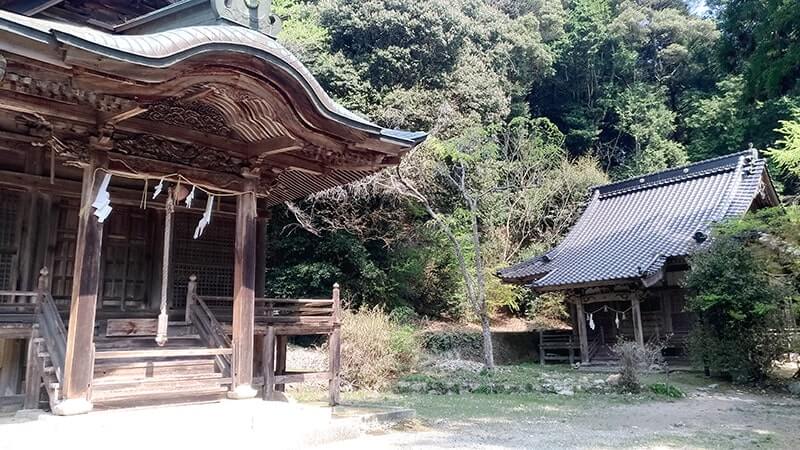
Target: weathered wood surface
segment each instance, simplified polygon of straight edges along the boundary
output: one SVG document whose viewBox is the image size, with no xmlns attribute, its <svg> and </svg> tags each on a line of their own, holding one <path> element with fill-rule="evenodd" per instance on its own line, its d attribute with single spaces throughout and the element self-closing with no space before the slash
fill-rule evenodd
<svg viewBox="0 0 800 450">
<path fill-rule="evenodd" d="M 252 384 L 253 372 L 253 340 L 256 256 L 256 198 L 254 192 L 249 192 L 239 196 L 237 200 L 237 218 L 236 223 L 234 267 L 234 291 L 232 329 L 233 333 L 232 342 L 234 351 L 232 373 L 234 390 L 241 386 L 247 386 Z M 255 183 L 248 180 L 247 191 L 255 191 Z"/>
<path fill-rule="evenodd" d="M 579 300 L 576 303 L 576 317 L 578 328 L 581 358 L 581 362 L 585 363 L 589 362 L 589 349 L 587 331 L 586 319 L 583 302 Z"/>
<path fill-rule="evenodd" d="M 96 360 L 116 359 L 147 358 L 172 357 L 206 356 L 221 355 L 228 355 L 232 354 L 232 349 L 228 348 L 188 348 L 184 349 L 154 349 L 98 351 L 95 355 Z"/>
<path fill-rule="evenodd" d="M 158 322 L 157 319 L 107 319 L 106 334 L 107 337 L 133 336 L 155 336 L 157 331 Z"/>
<path fill-rule="evenodd" d="M 39 341 L 38 326 L 33 329 L 28 342 L 26 366 L 25 385 L 25 395 L 23 408 L 28 409 L 37 409 L 39 406 L 39 402 L 42 384 L 42 362 L 38 356 L 39 350 Z"/>
<path fill-rule="evenodd" d="M 98 289 L 100 278 L 101 252 L 103 225 L 93 213 L 92 204 L 97 195 L 103 178 L 97 170 L 108 166 L 108 155 L 99 151 L 92 151 L 91 162 L 84 167 L 82 192 L 76 239 L 76 253 L 74 267 L 72 296 L 70 310 L 65 362 L 65 373 L 63 387 L 64 399 L 82 399 L 89 400 L 93 369 L 92 357 L 95 315 L 97 307 Z"/>
<path fill-rule="evenodd" d="M 270 326 L 271 327 L 267 327 L 264 339 L 263 355 L 262 362 L 263 366 L 262 370 L 263 376 L 263 391 L 262 391 L 264 400 L 271 400 L 274 394 L 275 378 L 275 328 Z"/>
</svg>

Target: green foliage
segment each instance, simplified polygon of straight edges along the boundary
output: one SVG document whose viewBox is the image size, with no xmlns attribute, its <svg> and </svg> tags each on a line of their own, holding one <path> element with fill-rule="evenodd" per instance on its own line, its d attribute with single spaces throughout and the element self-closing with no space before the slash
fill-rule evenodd
<svg viewBox="0 0 800 450">
<path fill-rule="evenodd" d="M 414 327 L 395 324 L 381 308 L 363 308 L 357 311 L 344 310 L 342 320 L 342 379 L 356 388 L 378 390 L 386 388 L 391 380 L 413 370 L 416 366 L 420 350 Z"/>
<path fill-rule="evenodd" d="M 389 320 L 399 325 L 413 325 L 419 321 L 419 315 L 411 308 L 407 306 L 400 306 L 393 309 L 389 314 Z"/>
<path fill-rule="evenodd" d="M 761 379 L 771 371 L 772 363 L 784 349 L 781 341 L 775 338 L 770 330 L 781 327 L 797 291 L 798 271 L 797 235 L 800 216 L 796 208 L 774 208 L 750 215 L 720 227 L 714 240 L 708 247 L 691 258 L 691 269 L 686 282 L 690 293 L 687 308 L 699 315 L 701 322 L 690 338 L 690 351 L 696 363 L 733 376 L 737 380 Z"/>
<path fill-rule="evenodd" d="M 420 338 L 422 347 L 430 352 L 438 354 L 445 353 L 472 353 L 479 354 L 481 350 L 482 340 L 481 333 L 477 332 L 449 331 L 427 331 L 420 334 Z"/>
<path fill-rule="evenodd" d="M 730 71 L 746 74 L 748 96 L 764 99 L 781 96 L 797 88 L 800 77 L 800 10 L 795 2 L 788 0 L 713 0 L 708 2 L 719 11 L 719 24 L 723 37 L 720 48 L 722 59 Z"/>
<path fill-rule="evenodd" d="M 776 131 L 783 137 L 775 142 L 775 147 L 769 149 L 768 154 L 779 167 L 796 176 L 800 176 L 800 108 L 795 108 L 792 112 L 792 120 L 780 120 L 780 126 Z"/>
<path fill-rule="evenodd" d="M 675 399 L 683 398 L 687 395 L 676 386 L 664 383 L 655 383 L 648 386 L 651 392 L 655 393 L 655 394 Z"/>
</svg>

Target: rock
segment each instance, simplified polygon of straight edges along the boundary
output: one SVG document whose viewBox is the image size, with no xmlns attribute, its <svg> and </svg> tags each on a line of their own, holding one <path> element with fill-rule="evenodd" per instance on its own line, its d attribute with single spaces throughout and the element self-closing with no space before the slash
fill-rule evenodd
<svg viewBox="0 0 800 450">
<path fill-rule="evenodd" d="M 796 382 L 789 383 L 787 387 L 790 393 L 794 395 L 800 395 L 800 381 L 796 381 Z"/>
<path fill-rule="evenodd" d="M 615 386 L 619 384 L 621 379 L 621 375 L 619 374 L 612 374 L 607 377 L 606 382 L 607 384 Z"/>
<path fill-rule="evenodd" d="M 707 386 L 708 391 L 709 390 L 713 390 L 718 388 L 719 386 L 719 385 L 715 383 Z"/>
<path fill-rule="evenodd" d="M 594 386 L 601 386 L 605 384 L 606 384 L 606 380 L 600 379 L 594 379 L 592 382 Z"/>
<path fill-rule="evenodd" d="M 556 393 L 559 395 L 572 396 L 574 395 L 574 391 L 573 390 L 568 388 L 565 388 L 560 390 Z"/>
</svg>

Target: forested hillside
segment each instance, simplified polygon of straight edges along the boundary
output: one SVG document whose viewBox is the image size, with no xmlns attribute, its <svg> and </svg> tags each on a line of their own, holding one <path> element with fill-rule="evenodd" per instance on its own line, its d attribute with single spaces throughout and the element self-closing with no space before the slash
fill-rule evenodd
<svg viewBox="0 0 800 450">
<path fill-rule="evenodd" d="M 274 9 L 283 20 L 282 43 L 296 53 L 339 102 L 382 125 L 431 132 L 428 142 L 408 157 L 399 170 L 273 212 L 268 290 L 280 295 L 326 293 L 335 280 L 343 284 L 347 298 L 357 305 L 409 306 L 419 314 L 448 318 L 473 317 L 480 311 L 483 291 L 488 311 L 504 310 L 521 314 L 531 309 L 528 293 L 499 283 L 492 274 L 499 268 L 550 248 L 575 221 L 589 186 L 744 149 L 751 143 L 758 149 L 772 148 L 789 163 L 772 171 L 788 195 L 795 192 L 791 155 L 800 149 L 800 8 L 786 0 L 709 0 L 706 8 L 693 9 L 683 0 L 277 0 Z"/>
</svg>

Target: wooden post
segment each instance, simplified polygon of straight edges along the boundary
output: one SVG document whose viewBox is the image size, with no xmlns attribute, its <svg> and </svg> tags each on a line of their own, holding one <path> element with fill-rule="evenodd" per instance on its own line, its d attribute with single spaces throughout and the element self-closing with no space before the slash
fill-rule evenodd
<svg viewBox="0 0 800 450">
<path fill-rule="evenodd" d="M 63 395 L 64 399 L 54 410 L 54 414 L 65 415 L 85 413 L 92 409 L 90 396 L 94 369 L 92 360 L 94 331 L 100 273 L 103 225 L 94 214 L 92 204 L 99 190 L 103 177 L 96 169 L 106 168 L 109 160 L 106 153 L 94 150 L 92 154 L 90 163 L 83 167 L 83 183 L 76 238 L 76 255 L 74 261 L 73 281 L 66 349 Z"/>
<path fill-rule="evenodd" d="M 333 302 L 333 330 L 329 337 L 329 368 L 330 372 L 329 391 L 329 403 L 332 407 L 338 405 L 340 401 L 340 382 L 341 330 L 341 317 L 340 312 L 341 308 L 340 289 L 338 282 L 333 287 L 333 292 L 332 296 Z"/>
<path fill-rule="evenodd" d="M 234 296 L 232 327 L 233 359 L 233 377 L 232 388 L 228 395 L 231 399 L 253 398 L 258 392 L 252 387 L 253 371 L 255 277 L 256 267 L 256 211 L 255 184 L 251 179 L 245 183 L 246 192 L 238 197 L 235 237 Z"/>
<path fill-rule="evenodd" d="M 634 334 L 635 340 L 638 345 L 643 346 L 644 342 L 642 326 L 640 304 L 640 299 L 638 295 L 634 294 L 631 300 L 632 306 L 632 316 L 634 328 Z"/>
<path fill-rule="evenodd" d="M 543 346 L 544 339 L 543 338 L 543 331 L 539 330 L 538 334 L 539 340 L 539 355 L 540 365 L 544 366 L 545 364 L 545 354 L 544 352 L 545 350 Z"/>
<path fill-rule="evenodd" d="M 256 248 L 256 261 L 255 296 L 262 299 L 265 295 L 266 275 L 266 255 L 268 218 L 257 218 L 257 225 Z"/>
<path fill-rule="evenodd" d="M 164 346 L 168 340 L 168 324 L 169 318 L 167 310 L 167 305 L 169 285 L 170 260 L 171 248 L 172 221 L 174 213 L 174 191 L 171 186 L 168 190 L 165 207 L 164 238 L 162 260 L 161 294 L 160 299 L 160 312 L 158 317 L 157 332 L 155 339 L 158 346 Z"/>
<path fill-rule="evenodd" d="M 578 298 L 576 302 L 576 318 L 580 343 L 581 363 L 589 363 L 588 345 L 588 341 L 586 325 L 586 320 L 584 311 L 583 298 Z"/>
<path fill-rule="evenodd" d="M 189 281 L 187 285 L 187 289 L 185 315 L 185 322 L 190 323 L 192 322 L 191 316 L 192 314 L 192 308 L 194 307 L 195 297 L 197 290 L 197 276 L 193 274 L 189 276 Z"/>
<path fill-rule="evenodd" d="M 286 365 L 288 341 L 288 336 L 284 335 L 278 335 L 276 338 L 276 350 L 275 373 L 277 375 L 286 375 Z M 275 384 L 275 390 L 281 392 L 285 392 L 285 384 Z"/>
<path fill-rule="evenodd" d="M 275 330 L 273 326 L 267 326 L 263 346 L 263 352 L 264 350 L 262 361 L 263 366 L 262 371 L 264 380 L 263 391 L 263 400 L 272 400 L 274 395 L 275 383 Z"/>
</svg>

